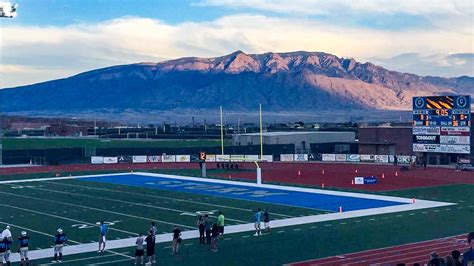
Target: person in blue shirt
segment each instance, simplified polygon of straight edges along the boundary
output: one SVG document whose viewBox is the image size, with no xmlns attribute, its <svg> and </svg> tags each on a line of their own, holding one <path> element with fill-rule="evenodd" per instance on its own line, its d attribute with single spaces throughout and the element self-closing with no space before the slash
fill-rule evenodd
<svg viewBox="0 0 474 266">
<path fill-rule="evenodd" d="M 67 241 L 67 236 L 60 227 L 57 231 L 57 234 L 53 237 L 54 249 L 54 260 L 51 262 L 62 262 L 62 254 L 63 248 Z"/>
<path fill-rule="evenodd" d="M 3 263 L 3 259 L 6 251 L 7 250 L 6 247 L 5 239 L 7 238 L 2 238 L 4 239 L 0 239 L 0 259 L 2 263 L 2 264 L 0 264 L 1 266 Z"/>
<path fill-rule="evenodd" d="M 262 216 L 260 208 L 258 208 L 254 215 L 255 221 L 255 222 L 254 226 L 256 231 L 254 235 L 254 236 L 258 236 L 261 235 L 261 218 Z"/>
<path fill-rule="evenodd" d="M 99 248 L 98 253 L 103 252 L 105 251 L 106 241 L 106 235 L 108 231 L 108 226 L 103 222 L 105 221 L 101 221 L 100 223 L 99 230 L 100 228 L 99 243 Z"/>
<path fill-rule="evenodd" d="M 3 240 L 4 246 L 4 250 L 5 248 L 4 254 L 2 259 L 4 259 L 6 263 L 7 266 L 9 266 L 11 265 L 10 258 L 11 251 L 12 239 L 11 237 L 5 237 Z"/>
<path fill-rule="evenodd" d="M 22 231 L 20 237 L 18 238 L 18 242 L 19 250 L 21 261 L 20 265 L 29 265 L 28 253 L 29 237 L 26 231 Z"/>
<path fill-rule="evenodd" d="M 474 249 L 473 251 L 474 245 L 474 232 L 470 232 L 467 237 L 468 245 L 469 245 L 469 249 L 464 252 L 463 253 L 463 265 L 465 266 L 469 266 L 474 265 Z"/>
</svg>

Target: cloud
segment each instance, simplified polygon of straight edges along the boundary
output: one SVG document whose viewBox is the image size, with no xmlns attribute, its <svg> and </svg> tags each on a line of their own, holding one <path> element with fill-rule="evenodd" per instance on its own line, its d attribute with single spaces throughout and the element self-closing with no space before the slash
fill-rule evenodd
<svg viewBox="0 0 474 266">
<path fill-rule="evenodd" d="M 3 37 L 1 63 L 29 68 L 36 71 L 15 72 L 15 76 L 2 77 L 1 88 L 58 78 L 101 67 L 147 61 L 154 62 L 186 56 L 196 56 L 207 57 L 224 55 L 239 49 L 249 53 L 296 51 L 296 50 L 321 51 L 365 61 L 375 58 L 391 58 L 410 51 L 421 56 L 459 54 L 473 52 L 474 35 L 458 31 L 438 29 L 414 29 L 397 32 L 389 32 L 379 29 L 372 29 L 334 25 L 306 18 L 273 17 L 251 14 L 237 14 L 208 21 L 171 24 L 159 20 L 136 17 L 125 17 L 93 24 L 81 23 L 64 26 L 37 27 L 33 26 L 12 26 L 4 25 L 1 33 Z M 459 62 L 451 73 L 457 75 L 472 74 L 472 66 L 461 61 L 465 59 L 448 58 L 449 63 Z M 431 73 L 429 66 L 421 72 L 413 66 L 406 69 L 397 69 L 405 72 L 424 73 Z M 390 63 L 390 60 L 378 60 L 385 66 L 403 66 Z M 436 64 L 433 68 L 434 73 L 439 73 Z"/>
</svg>

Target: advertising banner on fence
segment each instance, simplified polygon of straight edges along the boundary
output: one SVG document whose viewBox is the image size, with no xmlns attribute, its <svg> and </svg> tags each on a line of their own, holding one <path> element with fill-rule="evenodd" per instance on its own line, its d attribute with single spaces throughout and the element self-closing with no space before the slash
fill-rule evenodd
<svg viewBox="0 0 474 266">
<path fill-rule="evenodd" d="M 455 153 L 470 154 L 470 145 L 442 145 L 441 147 L 441 151 L 447 153 Z"/>
<path fill-rule="evenodd" d="M 245 155 L 245 159 L 252 160 L 258 160 L 259 159 L 259 155 Z"/>
<path fill-rule="evenodd" d="M 262 159 L 267 162 L 273 162 L 273 155 L 263 155 L 263 158 Z"/>
<path fill-rule="evenodd" d="M 335 161 L 340 162 L 345 162 L 347 158 L 346 154 L 335 154 Z"/>
<path fill-rule="evenodd" d="M 118 157 L 103 157 L 103 160 L 104 164 L 114 164 L 118 163 Z"/>
<path fill-rule="evenodd" d="M 280 157 L 280 161 L 285 162 L 289 162 L 294 160 L 294 155 L 292 154 L 281 154 Z"/>
<path fill-rule="evenodd" d="M 162 162 L 175 162 L 176 160 L 176 156 L 174 155 L 162 155 Z"/>
<path fill-rule="evenodd" d="M 119 156 L 118 159 L 118 163 L 132 163 L 133 159 L 132 161 L 132 156 Z"/>
<path fill-rule="evenodd" d="M 308 160 L 311 161 L 321 161 L 322 159 L 321 155 L 319 154 L 310 153 L 309 155 L 308 153 Z"/>
<path fill-rule="evenodd" d="M 308 161 L 308 154 L 294 154 L 294 161 Z"/>
<path fill-rule="evenodd" d="M 244 155 L 230 155 L 230 160 L 233 162 L 240 162 L 244 161 L 245 157 Z"/>
<path fill-rule="evenodd" d="M 147 161 L 147 156 L 133 156 L 132 158 L 132 162 L 135 163 L 146 163 Z"/>
<path fill-rule="evenodd" d="M 377 184 L 378 180 L 378 178 L 373 176 L 370 176 L 366 177 L 355 177 L 354 180 L 354 184 L 358 185 L 371 184 Z"/>
<path fill-rule="evenodd" d="M 413 151 L 418 152 L 441 152 L 441 145 L 439 144 L 413 144 Z"/>
<path fill-rule="evenodd" d="M 204 161 L 209 162 L 215 162 L 216 160 L 216 155 L 208 154 L 206 156 L 206 160 Z"/>
<path fill-rule="evenodd" d="M 375 160 L 375 155 L 360 155 L 360 158 L 362 162 L 374 162 Z"/>
<path fill-rule="evenodd" d="M 441 135 L 445 135 L 462 136 L 470 136 L 470 128 L 468 127 L 441 127 Z"/>
<path fill-rule="evenodd" d="M 346 156 L 346 160 L 349 162 L 360 162 L 360 155 L 358 154 L 349 154 L 347 155 Z"/>
<path fill-rule="evenodd" d="M 397 157 L 397 163 L 400 164 L 410 164 L 412 159 L 412 157 L 410 156 L 404 156 L 400 155 L 398 156 Z"/>
<path fill-rule="evenodd" d="M 380 163 L 389 163 L 389 156 L 387 155 L 375 155 L 375 162 Z"/>
<path fill-rule="evenodd" d="M 104 162 L 104 157 L 100 156 L 92 156 L 91 159 L 91 163 L 94 164 L 103 164 Z"/>
<path fill-rule="evenodd" d="M 322 154 L 322 161 L 326 161 L 333 162 L 335 161 L 335 154 Z"/>
<path fill-rule="evenodd" d="M 413 143 L 433 144 L 439 144 L 440 142 L 440 136 L 438 135 L 413 135 Z"/>
<path fill-rule="evenodd" d="M 161 162 L 161 156 L 159 155 L 155 155 L 153 156 L 148 156 L 147 158 L 147 162 L 152 163 L 156 163 Z"/>
<path fill-rule="evenodd" d="M 190 162 L 191 160 L 191 156 L 189 155 L 176 155 L 176 162 Z"/>
<path fill-rule="evenodd" d="M 216 155 L 216 162 L 228 162 L 230 158 L 230 155 Z"/>
</svg>

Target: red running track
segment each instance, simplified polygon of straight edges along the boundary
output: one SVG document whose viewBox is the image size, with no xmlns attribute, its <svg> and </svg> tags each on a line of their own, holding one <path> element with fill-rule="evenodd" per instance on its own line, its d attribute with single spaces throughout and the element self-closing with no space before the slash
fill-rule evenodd
<svg viewBox="0 0 474 266">
<path fill-rule="evenodd" d="M 381 265 L 386 266 L 395 265 L 398 263 L 404 263 L 407 265 L 412 265 L 415 263 L 422 265 L 426 264 L 429 260 L 431 252 L 436 251 L 441 258 L 450 255 L 451 251 L 456 250 L 463 251 L 468 249 L 466 235 L 458 235 L 449 237 L 413 243 L 391 247 L 371 250 L 360 252 L 306 261 L 288 264 L 292 266 L 311 266 L 316 265 L 320 266 L 329 265 L 352 265 L 356 266 L 369 265 Z"/>
<path fill-rule="evenodd" d="M 415 169 L 401 172 L 399 167 L 388 165 L 319 163 L 315 162 L 307 163 L 289 163 L 275 162 L 273 163 L 261 163 L 263 181 L 281 183 L 314 186 L 320 187 L 323 183 L 327 187 L 358 189 L 373 191 L 382 191 L 455 184 L 474 184 L 474 172 L 462 172 L 444 168 Z M 168 169 L 199 169 L 199 163 L 144 163 L 142 164 L 108 164 L 94 165 L 90 164 L 70 165 L 23 167 L 0 168 L 0 175 L 36 173 L 53 173 L 86 171 L 122 171 Z M 228 170 L 224 177 L 240 178 L 251 180 L 257 179 L 254 171 L 244 171 Z M 353 185 L 352 181 L 355 176 L 373 176 L 379 177 L 379 183 L 372 185 Z M 255 165 L 251 163 L 240 163 L 241 167 L 248 169 L 255 169 Z M 208 169 L 216 169 L 216 163 L 208 163 Z"/>
</svg>

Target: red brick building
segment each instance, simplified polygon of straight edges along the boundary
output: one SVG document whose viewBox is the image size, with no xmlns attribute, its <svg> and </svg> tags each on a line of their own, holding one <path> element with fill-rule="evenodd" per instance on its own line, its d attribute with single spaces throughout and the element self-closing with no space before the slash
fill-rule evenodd
<svg viewBox="0 0 474 266">
<path fill-rule="evenodd" d="M 358 132 L 359 144 L 359 153 L 362 154 L 389 155 L 412 155 L 412 126 L 375 126 L 373 127 L 361 127 Z"/>
</svg>

